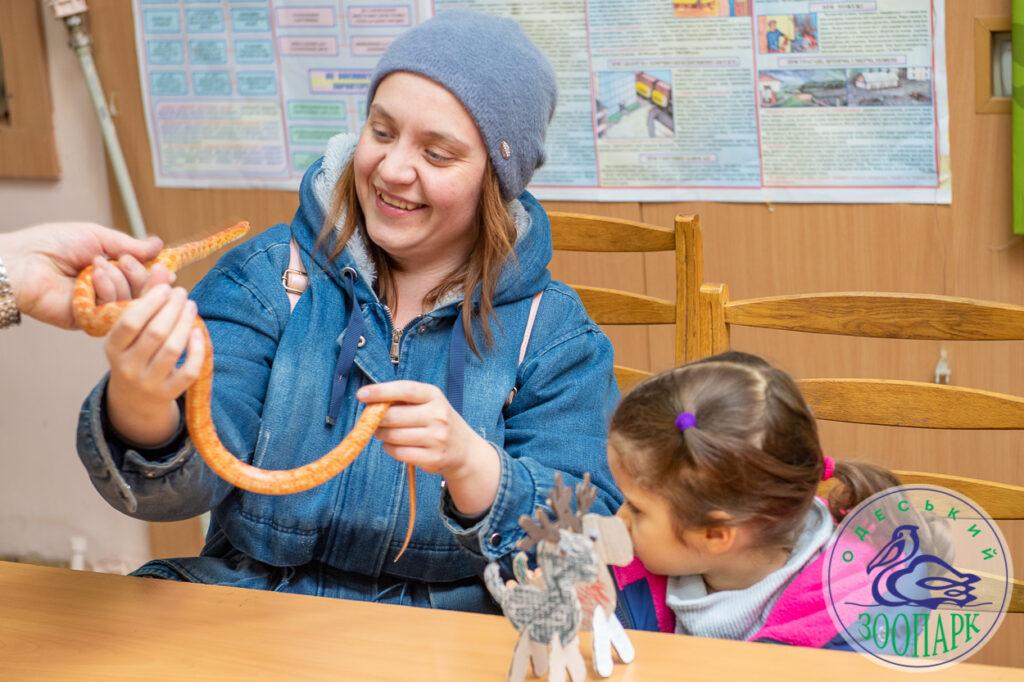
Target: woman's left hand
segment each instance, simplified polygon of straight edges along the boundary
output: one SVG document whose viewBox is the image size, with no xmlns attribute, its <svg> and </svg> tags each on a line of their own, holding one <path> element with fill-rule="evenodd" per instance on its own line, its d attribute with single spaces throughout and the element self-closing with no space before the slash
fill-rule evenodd
<svg viewBox="0 0 1024 682">
<path fill-rule="evenodd" d="M 469 517 L 489 508 L 495 499 L 500 473 L 500 461 L 494 448 L 470 427 L 453 408 L 442 391 L 434 385 L 412 381 L 395 381 L 364 386 L 357 392 L 357 398 L 364 403 L 390 402 L 395 403 L 386 413 L 375 435 L 389 455 L 400 461 L 444 477 L 457 509 Z"/>
</svg>

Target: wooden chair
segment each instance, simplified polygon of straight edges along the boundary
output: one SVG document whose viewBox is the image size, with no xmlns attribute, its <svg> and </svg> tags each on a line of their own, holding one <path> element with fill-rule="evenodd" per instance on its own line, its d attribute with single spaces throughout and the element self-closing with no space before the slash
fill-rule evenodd
<svg viewBox="0 0 1024 682">
<path fill-rule="evenodd" d="M 818 293 L 730 301 L 725 284 L 703 284 L 698 293 L 698 355 L 702 357 L 730 349 L 730 329 L 733 325 L 803 332 L 892 339 L 970 340 L 1024 340 L 1024 307 L 948 296 L 867 292 Z M 1024 429 L 1024 399 L 1010 395 L 962 387 L 921 382 L 874 379 L 818 378 L 799 380 L 800 388 L 818 419 L 851 423 L 939 429 Z M 997 520 L 1024 520 L 1024 487 L 928 472 L 894 471 L 901 482 L 937 485 L 966 494 Z M 1024 582 L 1014 580 L 1010 612 L 1024 613 Z"/>
<path fill-rule="evenodd" d="M 632 325 L 675 324 L 675 359 L 678 364 L 688 357 L 687 347 L 696 348 L 696 329 L 686 322 L 697 317 L 696 293 L 703 276 L 700 257 L 701 250 L 699 216 L 676 216 L 674 230 L 632 221 L 590 215 L 553 211 L 549 212 L 554 250 L 577 252 L 646 252 L 671 251 L 675 253 L 675 275 L 676 295 L 674 301 L 621 290 L 576 285 L 572 285 L 581 298 L 591 317 L 600 325 Z M 623 392 L 651 374 L 648 371 L 617 365 L 615 371 L 620 388 Z"/>
</svg>

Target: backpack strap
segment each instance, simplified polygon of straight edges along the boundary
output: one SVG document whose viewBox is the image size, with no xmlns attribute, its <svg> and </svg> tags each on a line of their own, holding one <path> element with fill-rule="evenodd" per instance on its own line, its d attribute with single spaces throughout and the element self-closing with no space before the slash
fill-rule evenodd
<svg viewBox="0 0 1024 682">
<path fill-rule="evenodd" d="M 282 284 L 287 293 L 289 300 L 290 310 L 293 310 L 301 294 L 307 289 L 309 281 L 307 272 L 303 267 L 297 244 L 293 238 L 290 242 L 290 256 L 288 268 L 284 272 L 281 279 Z"/>
<path fill-rule="evenodd" d="M 309 282 L 308 274 L 303 267 L 297 243 L 292 239 L 290 243 L 290 254 L 289 265 L 282 275 L 281 281 L 289 299 L 290 309 L 293 310 L 300 296 L 308 287 Z M 542 290 L 532 297 L 530 309 L 519 352 L 517 368 L 523 364 L 541 300 L 544 292 Z M 509 406 L 515 397 L 518 391 L 517 387 L 512 387 L 504 406 Z"/>
<path fill-rule="evenodd" d="M 525 357 L 532 330 L 543 294 L 543 290 L 534 295 L 531 302 L 531 306 L 521 345 L 517 363 L 520 367 Z"/>
<path fill-rule="evenodd" d="M 517 369 L 523 363 L 541 300 L 544 292 L 542 290 L 533 296 L 526 326 L 524 332 L 518 357 Z M 511 390 L 505 402 L 505 408 L 510 405 L 518 392 L 518 388 L 514 386 Z"/>
</svg>

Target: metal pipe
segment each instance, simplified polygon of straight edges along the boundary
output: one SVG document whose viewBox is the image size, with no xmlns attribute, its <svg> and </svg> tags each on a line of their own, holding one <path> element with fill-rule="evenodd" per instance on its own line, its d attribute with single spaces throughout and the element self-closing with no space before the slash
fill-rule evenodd
<svg viewBox="0 0 1024 682">
<path fill-rule="evenodd" d="M 106 149 L 132 232 L 139 239 L 145 238 L 147 234 L 142 215 L 117 135 L 94 63 L 91 50 L 91 39 L 83 26 L 82 13 L 63 18 L 70 35 L 70 45 L 77 53 L 100 125 Z"/>
</svg>

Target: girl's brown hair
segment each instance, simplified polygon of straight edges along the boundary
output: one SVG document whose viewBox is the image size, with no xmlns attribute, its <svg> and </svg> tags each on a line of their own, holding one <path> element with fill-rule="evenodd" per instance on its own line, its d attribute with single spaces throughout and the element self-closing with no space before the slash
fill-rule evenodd
<svg viewBox="0 0 1024 682">
<path fill-rule="evenodd" d="M 794 543 L 821 481 L 824 463 L 815 420 L 792 377 L 756 356 L 732 351 L 679 367 L 648 379 L 625 396 L 612 417 L 609 439 L 618 454 L 616 464 L 640 486 L 666 499 L 674 512 L 677 536 L 685 529 L 722 525 L 756 525 L 764 547 L 790 547 Z M 837 481 L 828 497 L 829 508 L 837 521 L 864 498 L 898 483 L 886 469 L 865 463 L 837 462 L 833 476 Z M 674 422 L 682 411 L 695 415 L 696 425 L 681 431 Z M 726 512 L 729 520 L 723 522 L 715 512 Z"/>
<path fill-rule="evenodd" d="M 517 229 L 502 198 L 497 176 L 488 159 L 475 219 L 477 235 L 467 261 L 450 274 L 424 297 L 423 304 L 429 311 L 448 292 L 461 288 L 463 295 L 461 307 L 463 328 L 468 345 L 475 354 L 480 355 L 472 334 L 472 324 L 474 311 L 473 292 L 480 287 L 479 312 L 485 344 L 490 345 L 493 338 L 488 319 L 493 316 L 493 303 L 496 286 L 504 264 L 512 257 Z M 370 240 L 365 228 L 363 213 L 356 193 L 354 161 L 350 159 L 334 188 L 331 205 L 317 241 L 318 247 L 327 248 L 331 261 L 339 256 L 354 234 L 358 231 L 377 270 L 376 291 L 380 299 L 393 309 L 398 306 L 390 256 Z M 341 230 L 335 235 L 335 225 L 343 218 Z"/>
</svg>

